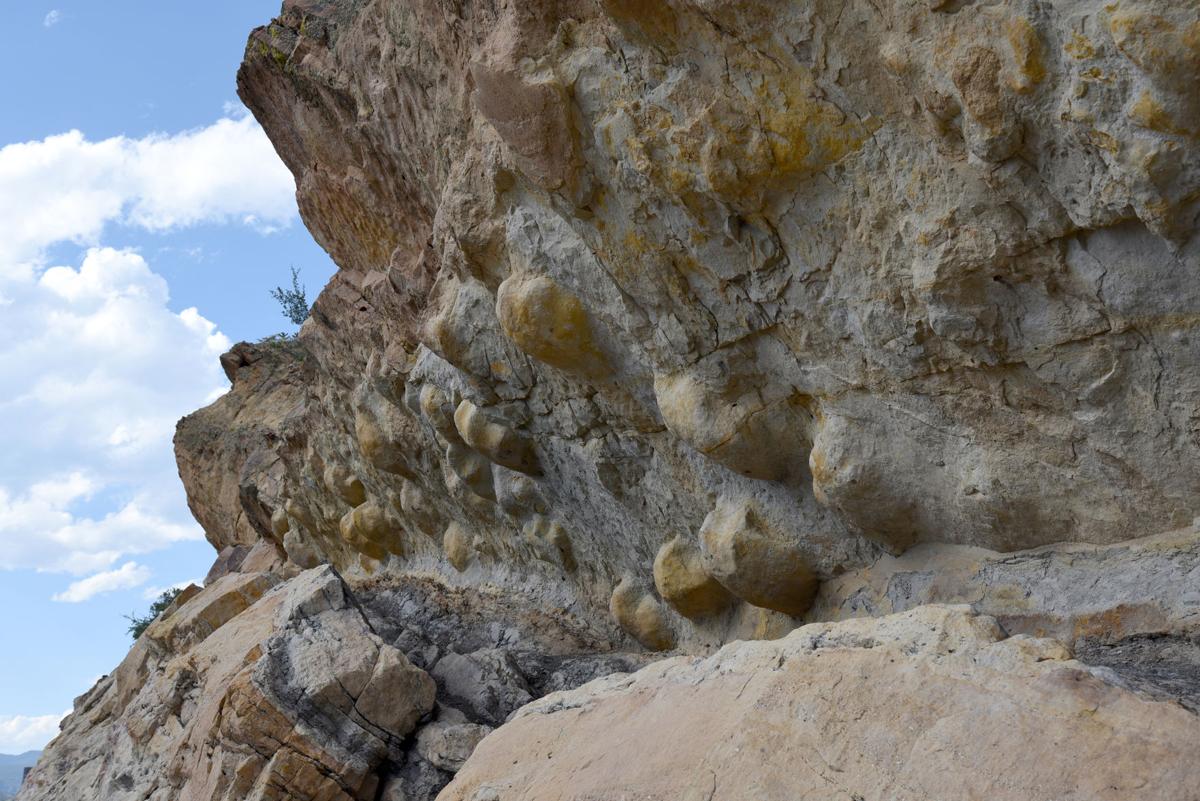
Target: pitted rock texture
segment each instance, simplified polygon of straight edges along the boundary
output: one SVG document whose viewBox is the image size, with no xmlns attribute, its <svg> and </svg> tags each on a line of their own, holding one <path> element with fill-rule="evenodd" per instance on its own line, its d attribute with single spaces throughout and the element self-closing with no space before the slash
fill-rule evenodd
<svg viewBox="0 0 1200 801">
<path fill-rule="evenodd" d="M 295 174 L 303 219 L 341 267 L 293 345 L 241 346 L 227 361 L 235 390 L 181 425 L 177 445 L 192 504 L 217 547 L 273 539 L 299 567 L 331 562 L 353 583 L 365 577 L 435 571 L 454 584 L 529 587 L 633 644 L 609 613 L 614 590 L 626 574 L 651 588 L 654 557 L 668 541 L 699 548 L 704 519 L 728 509 L 753 508 L 805 581 L 821 583 L 917 545 L 955 544 L 1005 552 L 1064 542 L 1109 544 L 1188 525 L 1198 510 L 1200 270 L 1196 8 L 1164 2 L 815 2 L 799 4 L 566 0 L 450 6 L 431 0 L 287 1 L 278 20 L 252 34 L 238 88 Z M 724 562 L 736 601 L 719 615 L 682 614 L 656 596 L 672 634 L 654 640 L 704 648 L 805 614 L 806 590 L 780 591 L 778 574 Z"/>
<path fill-rule="evenodd" d="M 532 703 L 483 741 L 438 801 L 576 801 L 623 798 L 644 800 L 789 801 L 800 798 L 966 801 L 981 798 L 1006 801 L 1055 798 L 1064 801 L 1123 801 L 1134 798 L 1186 801 L 1195 797 L 1200 718 L 1175 704 L 1160 702 L 1122 688 L 1105 672 L 1075 662 L 1058 642 L 1021 636 L 1004 639 L 996 622 L 959 607 L 926 606 L 897 616 L 807 626 L 774 643 L 734 643 L 706 660 L 680 657 L 659 662 L 631 676 L 612 677 Z"/>
<path fill-rule="evenodd" d="M 1182 743 L 1194 742 L 1200 608 L 1196 515 L 1200 510 L 1200 8 L 1167 0 L 656 0 L 285 0 L 280 17 L 251 34 L 237 87 L 295 177 L 303 221 L 340 267 L 295 340 L 239 344 L 222 359 L 232 391 L 179 423 L 175 447 L 190 506 L 219 555 L 204 589 L 151 629 L 119 671 L 83 699 L 21 800 L 100 797 L 432 799 L 467 760 L 447 798 L 509 801 L 486 787 L 501 778 L 529 798 L 601 798 L 619 791 L 593 772 L 578 783 L 532 783 L 528 760 L 496 757 L 542 736 L 534 718 L 560 714 L 535 698 L 646 664 L 656 650 L 702 657 L 735 640 L 782 638 L 806 623 L 827 623 L 776 645 L 740 645 L 708 662 L 672 661 L 631 681 L 690 755 L 723 754 L 731 724 L 679 699 L 669 676 L 687 674 L 737 720 L 740 762 L 711 778 L 644 757 L 665 741 L 615 689 L 594 707 L 628 711 L 637 750 L 620 766 L 643 797 L 696 798 L 795 797 L 857 780 L 848 797 L 948 798 L 971 789 L 938 777 L 976 773 L 991 797 L 1103 798 L 1144 781 L 1140 795 L 1182 799 L 1197 777 Z M 288 673 L 306 652 L 329 653 L 310 619 L 336 618 L 347 658 L 318 675 Z M 760 745 L 778 739 L 798 774 L 775 785 L 748 772 Z M 328 611 L 301 600 L 317 575 L 342 594 Z M 754 705 L 708 668 L 734 658 Z M 898 742 L 936 755 L 893 764 Z M 563 765 L 606 744 L 573 741 Z M 1001 776 L 989 752 L 1032 770 Z M 394 701 L 374 703 L 378 683 L 396 691 Z M 871 739 L 882 716 L 892 740 Z M 842 643 L 826 650 L 814 630 Z"/>
</svg>

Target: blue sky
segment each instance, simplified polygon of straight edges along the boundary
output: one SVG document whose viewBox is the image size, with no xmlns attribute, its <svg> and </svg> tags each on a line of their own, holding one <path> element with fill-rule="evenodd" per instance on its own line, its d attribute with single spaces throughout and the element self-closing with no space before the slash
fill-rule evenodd
<svg viewBox="0 0 1200 801">
<path fill-rule="evenodd" d="M 152 591 L 203 576 L 214 556 L 186 509 L 169 445 L 173 419 L 218 395 L 226 385 L 215 358 L 229 343 L 290 329 L 267 290 L 288 280 L 288 265 L 299 267 L 311 299 L 335 269 L 298 220 L 289 176 L 236 98 L 235 75 L 248 31 L 278 13 L 280 0 L 209 0 L 203 4 L 144 0 L 0 1 L 6 22 L 0 121 L 0 610 L 0 754 L 42 746 L 75 697 L 120 661 L 129 645 L 123 613 L 146 609 Z"/>
</svg>

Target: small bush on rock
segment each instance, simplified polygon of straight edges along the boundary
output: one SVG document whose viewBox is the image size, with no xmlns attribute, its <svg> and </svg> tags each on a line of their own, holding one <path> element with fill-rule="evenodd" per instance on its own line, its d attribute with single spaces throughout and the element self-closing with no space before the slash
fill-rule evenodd
<svg viewBox="0 0 1200 801">
<path fill-rule="evenodd" d="M 278 287 L 270 292 L 271 296 L 280 304 L 284 316 L 297 326 L 302 325 L 309 315 L 309 308 L 306 297 L 305 287 L 299 283 L 297 270 L 292 266 L 291 271 L 292 280 L 290 289 Z"/>
<path fill-rule="evenodd" d="M 181 592 L 181 587 L 164 591 L 151 606 L 149 611 L 144 616 L 133 614 L 124 616 L 130 623 L 128 630 L 133 639 L 137 640 L 146 629 L 152 623 L 174 602 Z"/>
</svg>

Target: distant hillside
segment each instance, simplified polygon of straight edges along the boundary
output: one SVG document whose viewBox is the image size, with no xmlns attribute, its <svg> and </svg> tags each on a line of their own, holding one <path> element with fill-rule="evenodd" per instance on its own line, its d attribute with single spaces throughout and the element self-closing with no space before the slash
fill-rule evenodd
<svg viewBox="0 0 1200 801">
<path fill-rule="evenodd" d="M 0 754 L 0 801 L 10 798 L 16 794 L 21 784 L 24 768 L 34 765 L 41 753 L 40 751 L 31 751 L 18 755 L 6 755 Z"/>
</svg>

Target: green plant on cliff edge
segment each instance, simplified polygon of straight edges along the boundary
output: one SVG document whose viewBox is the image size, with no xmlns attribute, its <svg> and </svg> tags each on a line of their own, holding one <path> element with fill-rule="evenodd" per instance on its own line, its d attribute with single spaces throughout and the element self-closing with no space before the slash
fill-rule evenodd
<svg viewBox="0 0 1200 801">
<path fill-rule="evenodd" d="M 124 616 L 130 623 L 128 630 L 133 639 L 137 640 L 150 624 L 154 622 L 176 599 L 182 591 L 181 587 L 164 591 L 151 606 L 147 614 L 143 616 L 133 614 Z"/>
<path fill-rule="evenodd" d="M 280 304 L 284 316 L 297 326 L 302 325 L 309 315 L 309 308 L 306 297 L 305 287 L 299 283 L 299 272 L 292 266 L 291 271 L 292 280 L 290 289 L 278 287 L 270 292 L 271 296 Z"/>
</svg>

